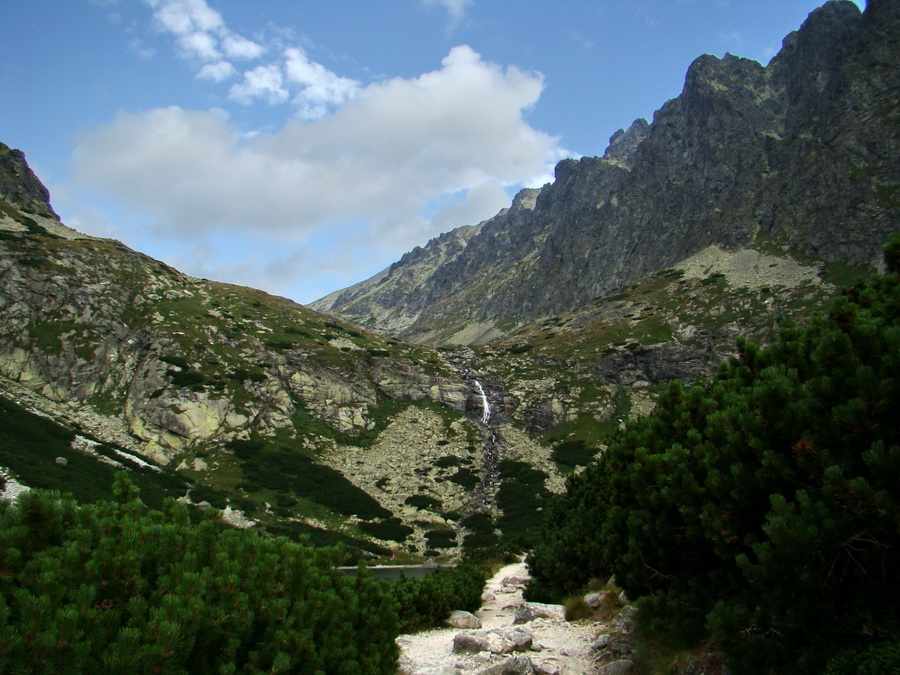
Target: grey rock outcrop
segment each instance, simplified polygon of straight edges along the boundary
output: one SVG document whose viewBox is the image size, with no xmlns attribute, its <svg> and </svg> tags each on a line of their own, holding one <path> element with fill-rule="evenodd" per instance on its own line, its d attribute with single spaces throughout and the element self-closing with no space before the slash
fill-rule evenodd
<svg viewBox="0 0 900 675">
<path fill-rule="evenodd" d="M 50 204 L 50 197 L 49 192 L 29 167 L 22 151 L 9 148 L 6 144 L 0 143 L 0 198 L 4 199 L 12 206 L 28 213 L 45 215 L 58 221 L 59 217 Z"/>
<path fill-rule="evenodd" d="M 661 106 L 648 128 L 639 122 L 613 136 L 605 156 L 563 160 L 556 167 L 555 182 L 517 196 L 511 207 L 477 226 L 442 235 L 409 254 L 376 277 L 311 305 L 394 336 L 419 342 L 458 343 L 482 341 L 508 333 L 528 321 L 565 312 L 669 266 L 712 244 L 731 249 L 748 243 L 760 232 L 774 236 L 793 248 L 830 260 L 876 263 L 888 235 L 899 226 L 896 188 L 900 183 L 900 130 L 890 119 L 900 105 L 900 23 L 895 2 L 872 0 L 863 14 L 847 0 L 827 3 L 812 13 L 800 29 L 786 38 L 781 52 L 767 66 L 728 54 L 724 58 L 702 55 L 688 69 L 682 94 Z"/>
</svg>

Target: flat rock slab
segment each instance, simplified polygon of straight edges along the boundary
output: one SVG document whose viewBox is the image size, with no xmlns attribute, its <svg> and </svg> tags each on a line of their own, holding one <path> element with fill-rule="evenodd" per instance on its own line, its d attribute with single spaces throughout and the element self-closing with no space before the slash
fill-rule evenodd
<svg viewBox="0 0 900 675">
<path fill-rule="evenodd" d="M 508 627 L 484 631 L 465 631 L 454 636 L 452 652 L 457 653 L 470 653 L 489 652 L 493 654 L 508 654 L 519 651 L 530 649 L 533 641 L 533 635 L 528 631 L 515 627 Z"/>
</svg>

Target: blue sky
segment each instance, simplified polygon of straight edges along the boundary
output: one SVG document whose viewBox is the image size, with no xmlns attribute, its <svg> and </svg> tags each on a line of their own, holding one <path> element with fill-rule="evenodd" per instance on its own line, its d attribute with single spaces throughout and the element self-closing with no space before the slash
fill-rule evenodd
<svg viewBox="0 0 900 675">
<path fill-rule="evenodd" d="M 7 29 L 0 45 L 0 141 L 20 149 L 51 192 L 53 204 L 65 223 L 85 233 L 112 237 L 195 276 L 249 285 L 305 303 L 368 277 L 439 233 L 495 215 L 520 188 L 552 181 L 552 166 L 562 157 L 602 154 L 611 135 L 680 93 L 687 67 L 698 55 L 732 53 L 766 63 L 820 2 L 813 0 L 169 0 L 6 0 L 0 4 L 0 21 Z"/>
</svg>

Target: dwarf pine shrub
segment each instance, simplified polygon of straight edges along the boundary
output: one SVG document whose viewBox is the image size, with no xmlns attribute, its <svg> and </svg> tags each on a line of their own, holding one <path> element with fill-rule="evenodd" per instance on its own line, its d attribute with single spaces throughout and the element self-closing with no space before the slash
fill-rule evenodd
<svg viewBox="0 0 900 675">
<path fill-rule="evenodd" d="M 614 576 L 630 597 L 639 599 L 642 621 L 689 642 L 712 639 L 725 651 L 735 672 L 820 673 L 841 670 L 827 663 L 839 648 L 870 654 L 871 661 L 896 656 L 896 627 L 900 618 L 900 528 L 900 296 L 900 236 L 894 235 L 886 249 L 887 274 L 849 289 L 834 301 L 828 313 L 804 329 L 785 325 L 773 345 L 765 350 L 740 339 L 737 356 L 724 364 L 712 382 L 686 387 L 674 381 L 660 397 L 655 413 L 627 425 L 605 453 L 581 474 L 569 478 L 567 492 L 546 509 L 544 531 L 528 561 L 533 577 L 526 594 L 545 601 L 578 591 L 590 577 Z"/>
<path fill-rule="evenodd" d="M 115 500 L 80 506 L 60 493 L 32 491 L 13 504 L 0 503 L 0 672 L 238 673 L 242 672 L 341 673 L 394 673 L 397 655 L 398 601 L 365 573 L 353 581 L 336 569 L 342 558 L 340 548 L 309 548 L 282 538 L 270 540 L 253 532 L 232 530 L 213 518 L 192 526 L 186 507 L 168 499 L 160 511 L 148 511 L 138 498 L 137 489 L 120 473 L 114 485 Z"/>
</svg>

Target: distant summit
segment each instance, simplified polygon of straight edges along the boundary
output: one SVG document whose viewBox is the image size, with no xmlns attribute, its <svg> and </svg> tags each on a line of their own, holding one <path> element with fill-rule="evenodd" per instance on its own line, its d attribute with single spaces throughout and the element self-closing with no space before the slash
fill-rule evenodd
<svg viewBox="0 0 900 675">
<path fill-rule="evenodd" d="M 42 215 L 60 221 L 59 217 L 50 204 L 50 197 L 49 192 L 29 167 L 22 151 L 13 149 L 0 142 L 0 197 L 17 209 L 28 213 Z"/>
</svg>

